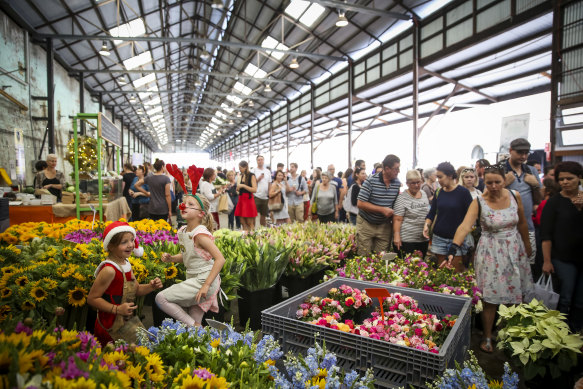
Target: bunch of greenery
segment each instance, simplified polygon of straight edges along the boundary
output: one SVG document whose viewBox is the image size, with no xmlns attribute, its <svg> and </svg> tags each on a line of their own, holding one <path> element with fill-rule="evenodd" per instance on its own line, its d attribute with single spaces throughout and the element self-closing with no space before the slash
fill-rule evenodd
<svg viewBox="0 0 583 389">
<path fill-rule="evenodd" d="M 557 378 L 569 371 L 577 364 L 577 360 L 583 346 L 583 338 L 578 334 L 571 333 L 565 320 L 565 316 L 557 311 L 548 309 L 543 303 L 534 299 L 528 304 L 522 304 L 515 306 L 508 306 L 500 305 L 498 312 L 500 316 L 498 324 L 503 323 L 504 327 L 498 334 L 498 348 L 503 349 L 509 353 L 513 358 L 517 359 L 524 368 L 525 379 L 529 380 L 538 376 L 545 377 L 549 372 L 552 378 Z"/>
</svg>

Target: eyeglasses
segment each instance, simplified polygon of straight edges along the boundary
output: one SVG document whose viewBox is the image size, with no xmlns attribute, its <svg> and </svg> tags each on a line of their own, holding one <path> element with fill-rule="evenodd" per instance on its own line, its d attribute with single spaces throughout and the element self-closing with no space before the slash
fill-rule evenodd
<svg viewBox="0 0 583 389">
<path fill-rule="evenodd" d="M 461 173 L 464 174 L 469 172 L 474 173 L 475 171 L 475 169 L 473 168 L 466 168 L 464 169 L 463 169 Z"/>
<path fill-rule="evenodd" d="M 494 165 L 487 166 L 484 168 L 485 172 L 500 172 L 498 171 L 504 172 L 504 168 L 500 165 L 496 165 L 498 164 Z"/>
</svg>

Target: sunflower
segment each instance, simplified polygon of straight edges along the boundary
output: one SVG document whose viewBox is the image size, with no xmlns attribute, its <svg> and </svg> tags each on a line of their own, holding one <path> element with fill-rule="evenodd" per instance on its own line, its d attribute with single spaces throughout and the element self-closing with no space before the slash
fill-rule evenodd
<svg viewBox="0 0 583 389">
<path fill-rule="evenodd" d="M 168 280 L 172 279 L 176 277 L 178 272 L 177 268 L 173 265 L 171 265 L 165 269 L 165 278 Z"/>
<path fill-rule="evenodd" d="M 32 297 L 38 302 L 42 301 L 46 299 L 48 295 L 47 291 L 40 287 L 34 287 L 30 292 L 30 296 Z"/>
<path fill-rule="evenodd" d="M 9 298 L 12 294 L 12 289 L 8 288 L 4 288 L 0 290 L 0 298 L 4 299 Z"/>
<path fill-rule="evenodd" d="M 29 300 L 26 300 L 22 303 L 21 308 L 24 311 L 29 311 L 33 310 L 36 306 L 35 306 L 34 302 L 33 302 Z"/>
<path fill-rule="evenodd" d="M 12 274 L 16 272 L 16 267 L 11 265 L 12 266 L 7 266 L 2 268 L 1 270 L 3 274 Z"/>
<path fill-rule="evenodd" d="M 0 372 L 4 373 L 10 371 L 10 368 L 12 359 L 9 351 L 5 350 L 0 353 Z M 9 386 L 5 386 L 3 387 L 7 387 Z"/>
<path fill-rule="evenodd" d="M 201 377 L 195 376 L 186 376 L 182 382 L 181 389 L 203 389 L 207 387 L 207 381 L 200 378 Z"/>
<path fill-rule="evenodd" d="M 60 377 L 55 377 L 55 381 L 53 387 L 56 389 L 97 389 L 97 384 L 91 378 L 87 379 L 85 377 L 81 377 L 77 379 L 72 380 L 68 380 Z"/>
<path fill-rule="evenodd" d="M 147 363 L 144 368 L 148 373 L 150 380 L 156 382 L 160 382 L 165 378 L 165 373 L 163 365 L 160 356 L 157 354 L 151 354 L 146 357 Z"/>
<path fill-rule="evenodd" d="M 54 280 L 47 277 L 43 277 L 41 281 L 44 281 L 47 289 L 53 289 L 57 287 L 58 285 L 58 283 Z"/>
<path fill-rule="evenodd" d="M 77 286 L 73 289 L 69 290 L 68 295 L 68 300 L 69 304 L 70 304 L 77 307 L 82 307 L 86 302 L 87 290 L 78 286 Z"/>
<path fill-rule="evenodd" d="M 229 387 L 229 384 L 224 377 L 220 377 L 212 376 L 207 382 L 207 388 L 212 389 L 225 389 Z"/>
<path fill-rule="evenodd" d="M 15 282 L 19 287 L 24 287 L 29 281 L 27 277 L 28 276 L 23 275 L 23 276 L 18 277 Z"/>
</svg>

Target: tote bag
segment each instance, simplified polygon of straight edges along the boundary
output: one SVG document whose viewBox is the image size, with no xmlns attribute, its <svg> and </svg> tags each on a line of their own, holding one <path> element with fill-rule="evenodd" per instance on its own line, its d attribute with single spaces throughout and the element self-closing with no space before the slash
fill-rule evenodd
<svg viewBox="0 0 583 389">
<path fill-rule="evenodd" d="M 554 292 L 553 289 L 551 276 L 543 274 L 539 278 L 535 284 L 530 301 L 533 298 L 544 303 L 546 307 L 552 310 L 556 309 L 558 304 L 559 298 L 559 294 Z M 545 277 L 547 278 L 545 283 Z"/>
<path fill-rule="evenodd" d="M 220 196 L 219 197 L 219 201 L 218 205 L 217 210 L 220 213 L 226 214 L 230 213 L 229 207 L 228 203 L 230 199 L 228 195 L 228 194 L 225 193 Z M 232 211 L 232 207 L 231 205 L 231 209 Z"/>
</svg>

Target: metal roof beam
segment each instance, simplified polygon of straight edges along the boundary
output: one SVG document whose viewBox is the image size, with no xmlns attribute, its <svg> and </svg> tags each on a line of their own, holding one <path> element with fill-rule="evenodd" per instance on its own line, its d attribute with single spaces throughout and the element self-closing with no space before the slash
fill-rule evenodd
<svg viewBox="0 0 583 389">
<path fill-rule="evenodd" d="M 409 20 L 413 17 L 410 15 L 374 8 L 368 7 L 356 4 L 349 4 L 343 1 L 333 0 L 308 0 L 312 3 L 320 4 L 321 5 L 338 9 L 342 9 L 346 11 L 351 11 L 361 13 L 378 16 L 387 16 L 393 18 L 404 20 Z"/>
<path fill-rule="evenodd" d="M 321 54 L 304 52 L 295 50 L 283 50 L 275 48 L 266 48 L 259 45 L 247 44 L 248 43 L 223 41 L 212 39 L 192 37 L 152 37 L 148 36 L 128 37 L 118 37 L 99 35 L 80 35 L 58 34 L 40 34 L 37 36 L 41 39 L 79 40 L 87 40 L 110 41 L 114 40 L 131 41 L 160 42 L 169 42 L 201 44 L 211 44 L 220 46 L 237 47 L 237 48 L 254 50 L 264 52 L 277 52 L 298 57 L 304 57 L 322 60 L 327 60 L 341 62 L 348 61 L 348 58 Z"/>
<path fill-rule="evenodd" d="M 260 78 L 249 76 L 245 76 L 237 74 L 233 74 L 209 71 L 205 71 L 192 69 L 193 70 L 167 69 L 159 69 L 155 70 L 151 69 L 134 69 L 130 70 L 120 69 L 71 69 L 72 73 L 77 71 L 85 73 L 102 73 L 113 74 L 117 73 L 130 74 L 147 74 L 151 73 L 172 74 L 188 74 L 207 75 L 215 77 L 219 77 L 249 80 L 254 80 L 258 82 L 269 83 L 281 83 L 300 86 L 309 85 L 309 82 L 300 82 L 270 78 Z"/>
<path fill-rule="evenodd" d="M 203 94 L 218 96 L 232 96 L 239 97 L 243 99 L 261 100 L 276 101 L 285 101 L 285 99 L 270 98 L 261 96 L 256 96 L 240 94 L 229 93 L 219 92 L 213 92 L 187 89 L 181 90 L 159 90 L 155 91 L 137 90 L 97 90 L 93 91 L 94 93 L 115 94 L 131 94 L 146 93 L 150 94 L 163 93 L 193 93 L 193 97 Z"/>
<path fill-rule="evenodd" d="M 444 76 L 436 72 L 430 71 L 423 67 L 419 67 L 419 74 L 421 78 L 424 74 L 428 74 L 432 76 L 457 86 L 458 85 L 462 88 L 480 95 L 488 99 L 493 102 L 498 102 L 497 99 L 484 93 L 477 89 L 463 84 L 453 79 Z"/>
</svg>

